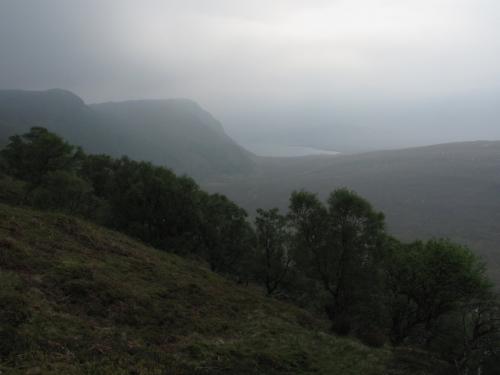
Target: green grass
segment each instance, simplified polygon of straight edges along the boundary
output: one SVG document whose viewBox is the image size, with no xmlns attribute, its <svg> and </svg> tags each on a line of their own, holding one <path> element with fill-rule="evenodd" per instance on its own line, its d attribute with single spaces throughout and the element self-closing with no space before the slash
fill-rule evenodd
<svg viewBox="0 0 500 375">
<path fill-rule="evenodd" d="M 0 370 L 2 374 L 296 374 L 386 374 L 388 368 L 394 368 L 395 356 L 389 348 L 371 349 L 352 339 L 335 337 L 327 332 L 328 324 L 293 306 L 263 296 L 259 288 L 239 286 L 211 272 L 201 264 L 150 248 L 119 234 L 64 215 L 44 213 L 0 205 Z M 394 373 L 403 374 L 398 368 Z"/>
</svg>

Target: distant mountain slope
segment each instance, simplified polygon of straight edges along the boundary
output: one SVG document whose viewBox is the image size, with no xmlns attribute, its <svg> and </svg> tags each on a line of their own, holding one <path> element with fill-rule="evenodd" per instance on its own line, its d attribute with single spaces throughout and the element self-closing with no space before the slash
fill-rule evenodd
<svg viewBox="0 0 500 375">
<path fill-rule="evenodd" d="M 225 374 L 258 375 L 262 374 L 381 375 L 438 374 L 438 363 L 424 353 L 407 352 L 403 349 L 393 352 L 388 348 L 370 349 L 351 339 L 335 337 L 324 330 L 326 324 L 294 306 L 265 297 L 260 290 L 236 285 L 198 264 L 173 255 L 146 247 L 122 235 L 67 216 L 43 213 L 0 205 L 0 336 L 0 373 L 9 375 L 24 374 L 119 374 L 220 375 Z"/>
<path fill-rule="evenodd" d="M 43 126 L 61 135 L 72 143 L 83 146 L 87 151 L 95 153 L 106 153 L 116 156 L 126 155 L 134 159 L 151 161 L 171 168 L 178 173 L 184 173 L 199 179 L 220 175 L 231 175 L 251 171 L 253 164 L 253 156 L 234 142 L 224 131 L 221 124 L 193 101 L 179 99 L 143 101 L 135 101 L 86 105 L 79 97 L 68 91 L 55 89 L 46 91 L 0 90 L 0 140 L 4 142 L 9 135 L 26 131 L 32 126 Z"/>
<path fill-rule="evenodd" d="M 290 192 L 295 189 L 304 189 L 319 193 L 322 198 L 336 188 L 346 186 L 359 192 L 386 214 L 390 232 L 404 239 L 425 238 L 440 236 L 467 243 L 487 261 L 494 279 L 500 284 L 500 142 L 473 142 L 446 144 L 401 150 L 373 152 L 362 154 L 325 157 L 279 158 L 262 158 L 254 174 L 245 178 L 235 178 L 204 185 L 206 189 L 224 193 L 253 213 L 255 208 L 277 206 L 286 209 Z"/>
</svg>

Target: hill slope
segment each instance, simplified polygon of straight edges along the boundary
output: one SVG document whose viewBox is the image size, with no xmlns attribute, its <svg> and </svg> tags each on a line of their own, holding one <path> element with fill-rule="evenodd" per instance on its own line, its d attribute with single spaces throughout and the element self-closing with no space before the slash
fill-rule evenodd
<svg viewBox="0 0 500 375">
<path fill-rule="evenodd" d="M 253 163 L 252 155 L 234 142 L 224 131 L 220 123 L 193 101 L 179 99 L 140 101 L 87 105 L 76 95 L 67 91 L 56 89 L 45 91 L 0 90 L 0 142 L 4 142 L 9 135 L 26 132 L 31 126 L 43 126 L 67 139 L 71 143 L 83 146 L 86 151 L 93 153 L 105 153 L 118 156 L 126 155 L 134 159 L 151 161 L 171 168 L 178 173 L 184 173 L 199 179 L 219 175 L 230 175 L 251 171 Z"/>
<path fill-rule="evenodd" d="M 0 336 L 0 372 L 8 374 L 304 374 L 384 374 L 386 366 L 394 366 L 393 355 L 386 349 L 369 349 L 349 339 L 336 338 L 324 332 L 325 325 L 298 308 L 263 297 L 259 291 L 249 287 L 239 287 L 193 262 L 148 248 L 121 235 L 63 215 L 47 214 L 0 205 Z"/>
<path fill-rule="evenodd" d="M 291 190 L 303 188 L 318 193 L 323 198 L 336 188 L 345 186 L 355 190 L 365 197 L 386 214 L 389 231 L 405 240 L 438 236 L 466 243 L 483 256 L 488 263 L 493 277 L 500 284 L 500 142 L 474 142 L 458 143 L 391 151 L 383 151 L 360 154 L 328 157 L 280 158 L 261 158 L 255 173 L 244 178 L 236 178 L 205 184 L 206 189 L 222 192 L 251 212 L 257 208 L 277 206 L 286 210 Z"/>
</svg>

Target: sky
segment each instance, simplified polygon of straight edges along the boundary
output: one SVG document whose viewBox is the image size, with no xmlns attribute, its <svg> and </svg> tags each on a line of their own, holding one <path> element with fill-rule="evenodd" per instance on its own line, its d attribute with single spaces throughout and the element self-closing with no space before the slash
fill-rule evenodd
<svg viewBox="0 0 500 375">
<path fill-rule="evenodd" d="M 375 148 L 475 139 L 500 139 L 500 21 L 500 2 L 495 0 L 185 0 L 0 0 L 0 88 L 45 89 L 57 87 L 73 91 L 89 103 L 133 99 L 184 97 L 193 99 L 220 119 L 228 132 L 243 144 L 262 141 L 302 143 L 306 146 L 337 147 L 339 142 L 358 143 Z"/>
</svg>

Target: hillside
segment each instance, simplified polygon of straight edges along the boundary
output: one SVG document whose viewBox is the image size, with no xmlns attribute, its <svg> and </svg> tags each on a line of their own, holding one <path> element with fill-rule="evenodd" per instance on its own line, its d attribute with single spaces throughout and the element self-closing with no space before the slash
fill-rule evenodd
<svg viewBox="0 0 500 375">
<path fill-rule="evenodd" d="M 383 151 L 351 155 L 292 158 L 261 158 L 255 172 L 247 177 L 213 181 L 204 187 L 210 190 L 222 192 L 253 213 L 256 208 L 277 206 L 286 210 L 291 190 L 304 189 L 318 193 L 323 198 L 336 188 L 345 186 L 360 193 L 386 214 L 389 232 L 405 240 L 420 238 L 445 237 L 468 244 L 486 260 L 493 278 L 500 284 L 500 251 L 498 245 L 500 241 L 500 142 L 489 142 L 485 141 L 447 144 L 391 151 Z"/>
<path fill-rule="evenodd" d="M 298 308 L 262 296 L 261 291 L 251 287 L 239 286 L 209 271 L 200 264 L 146 247 L 124 236 L 63 215 L 43 213 L 0 205 L 0 306 L 0 372 L 7 374 L 300 374 L 385 374 L 405 374 L 419 365 L 422 374 L 427 374 L 426 366 L 436 366 L 430 359 L 400 350 L 396 355 L 385 349 L 370 349 L 350 339 L 331 336 L 325 330 L 326 324 Z"/>
<path fill-rule="evenodd" d="M 252 213 L 259 207 L 286 207 L 290 192 L 296 189 L 305 189 L 319 193 L 322 198 L 337 187 L 346 186 L 359 192 L 386 214 L 390 232 L 405 240 L 418 238 L 447 237 L 468 244 L 485 258 L 496 281 L 500 284 L 500 254 L 496 247 L 500 240 L 500 202 L 497 195 L 500 190 L 500 142 L 472 142 L 447 144 L 401 150 L 381 151 L 351 155 L 292 158 L 259 158 L 247 152 L 226 135 L 220 123 L 194 102 L 186 100 L 135 101 L 86 105 L 81 98 L 65 90 L 32 91 L 0 90 L 0 143 L 4 143 L 9 135 L 23 133 L 33 126 L 43 126 L 61 135 L 71 143 L 83 146 L 88 153 L 105 153 L 117 156 L 128 155 L 131 159 L 152 161 L 193 177 L 211 191 L 224 193 Z"/>
<path fill-rule="evenodd" d="M 177 173 L 184 173 L 199 179 L 221 175 L 231 175 L 251 171 L 253 164 L 252 155 L 234 142 L 230 137 L 225 134 L 221 124 L 197 104 L 191 101 L 182 99 L 139 101 L 86 105 L 83 100 L 71 92 L 56 89 L 44 91 L 0 90 L 0 142 L 4 144 L 8 136 L 25 132 L 32 126 L 42 126 L 61 135 L 72 143 L 82 146 L 89 152 L 110 154 L 117 157 L 125 155 L 138 160 L 145 160 L 170 167 Z"/>
</svg>

